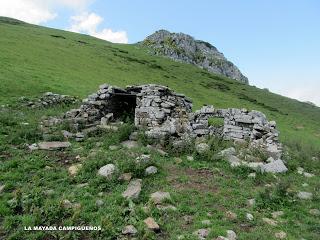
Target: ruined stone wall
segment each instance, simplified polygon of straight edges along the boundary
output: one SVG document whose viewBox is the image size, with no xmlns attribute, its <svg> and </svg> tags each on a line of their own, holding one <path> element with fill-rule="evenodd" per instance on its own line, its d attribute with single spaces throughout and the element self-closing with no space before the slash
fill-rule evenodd
<svg viewBox="0 0 320 240">
<path fill-rule="evenodd" d="M 157 139 L 171 136 L 177 140 L 212 135 L 219 135 L 226 139 L 241 140 L 246 140 L 250 141 L 252 145 L 256 145 L 276 154 L 281 153 L 281 145 L 278 138 L 279 133 L 276 129 L 276 123 L 273 121 L 269 122 L 263 113 L 256 111 L 249 111 L 245 109 L 237 109 L 233 108 L 223 109 L 216 109 L 212 106 L 205 106 L 195 112 L 192 112 L 192 103 L 190 99 L 169 89 L 168 87 L 152 84 L 136 86 L 129 86 L 123 89 L 104 84 L 99 87 L 98 92 L 90 95 L 85 99 L 79 109 L 73 109 L 65 114 L 65 118 L 74 124 L 76 128 L 80 125 L 87 127 L 104 124 L 116 119 L 123 114 L 130 114 L 134 115 L 135 126 L 142 129 L 146 129 L 147 136 Z M 223 123 L 222 127 L 210 126 L 208 122 L 209 118 L 223 118 Z"/>
<path fill-rule="evenodd" d="M 147 135 L 154 138 L 160 138 L 165 136 L 174 135 L 178 136 L 180 132 L 185 132 L 183 124 L 188 122 L 188 115 L 192 110 L 192 105 L 191 100 L 184 96 L 185 95 L 178 94 L 168 88 L 163 86 L 153 85 L 141 85 L 141 91 L 137 95 L 137 105 L 135 111 L 135 125 L 138 127 L 142 127 L 147 128 Z"/>
</svg>

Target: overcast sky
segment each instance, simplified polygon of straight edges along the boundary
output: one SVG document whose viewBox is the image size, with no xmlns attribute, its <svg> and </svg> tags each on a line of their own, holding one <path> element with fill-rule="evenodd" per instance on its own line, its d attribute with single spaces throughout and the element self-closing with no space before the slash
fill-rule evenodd
<svg viewBox="0 0 320 240">
<path fill-rule="evenodd" d="M 320 0 L 314 0 L 240 0 L 164 0 L 158 1 L 136 0 L 0 0 L 0 16 L 8 16 L 36 24 L 83 33 L 114 42 L 123 43 L 133 43 L 141 40 L 146 36 L 159 29 L 165 29 L 175 32 L 183 32 L 191 35 L 198 39 L 207 41 L 218 48 L 230 61 L 234 62 L 249 79 L 251 85 L 255 85 L 261 88 L 268 88 L 274 92 L 304 101 L 311 101 L 320 106 Z"/>
</svg>

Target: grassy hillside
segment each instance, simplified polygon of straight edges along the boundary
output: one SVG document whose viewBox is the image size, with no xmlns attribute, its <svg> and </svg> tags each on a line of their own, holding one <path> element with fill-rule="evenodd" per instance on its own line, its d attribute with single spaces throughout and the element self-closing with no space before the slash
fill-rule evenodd
<svg viewBox="0 0 320 240">
<path fill-rule="evenodd" d="M 226 236 L 226 230 L 234 230 L 240 240 L 263 240 L 278 239 L 285 231 L 287 239 L 320 239 L 319 214 L 320 190 L 320 109 L 316 107 L 287 98 L 213 74 L 190 65 L 174 62 L 168 59 L 149 55 L 146 50 L 134 45 L 113 44 L 87 36 L 27 24 L 11 19 L 0 17 L 0 239 L 99 239 L 103 240 L 134 239 L 122 235 L 122 229 L 128 224 L 134 225 L 137 230 L 136 239 L 140 240 L 199 239 L 192 233 L 204 227 L 210 231 L 207 239 L 215 239 L 219 235 Z M 258 172 L 252 177 L 253 170 L 246 167 L 232 168 L 224 158 L 216 156 L 220 151 L 231 146 L 232 142 L 211 138 L 207 140 L 210 150 L 205 154 L 198 154 L 192 145 L 180 152 L 175 151 L 169 146 L 164 149 L 166 155 L 147 145 L 148 141 L 141 131 L 138 135 L 138 148 L 126 149 L 121 144 L 135 129 L 130 121 L 120 126 L 118 131 L 104 130 L 88 137 L 82 142 L 70 141 L 72 146 L 64 150 L 49 151 L 39 150 L 31 151 L 27 146 L 44 140 L 38 122 L 44 116 L 55 116 L 79 105 L 61 106 L 33 109 L 16 104 L 21 96 L 35 97 L 46 91 L 83 97 L 97 90 L 98 85 L 104 82 L 120 86 L 131 84 L 156 83 L 166 85 L 192 98 L 195 110 L 203 104 L 212 104 L 217 107 L 243 107 L 263 111 L 271 119 L 276 120 L 281 132 L 281 139 L 288 147 L 283 157 L 289 170 L 284 174 L 262 174 Z M 142 178 L 142 189 L 139 197 L 134 200 L 126 200 L 121 195 L 128 186 L 128 182 L 118 179 L 120 175 L 129 171 L 133 178 Z M 101 226 L 102 231 L 25 231 L 25 226 Z M 162 205 L 173 205 L 176 209 L 159 209 L 149 199 L 151 194 L 157 191 L 170 192 L 171 198 Z M 109 179 L 96 175 L 100 167 L 111 163 L 116 165 L 118 171 Z M 153 217 L 160 226 L 160 232 L 148 231 L 143 221 L 148 217 Z M 150 162 L 137 165 L 136 158 L 142 154 L 150 154 Z M 159 171 L 153 175 L 145 175 L 145 168 L 151 165 L 156 166 Z M 313 193 L 313 199 L 300 199 L 297 194 L 302 191 Z M 68 169 L 76 164 L 83 164 L 76 174 L 71 174 Z M 234 145 L 240 151 L 246 151 L 245 146 Z M 297 172 L 297 167 L 302 167 L 307 174 Z M 253 219 L 249 220 L 246 214 L 252 214 Z M 262 158 L 257 151 L 257 157 Z"/>
<path fill-rule="evenodd" d="M 5 18 L 0 19 L 0 80 L 1 84 L 0 93 L 0 102 L 6 103 L 23 96 L 36 96 L 43 92 L 49 91 L 83 97 L 95 91 L 98 85 L 105 82 L 115 85 L 122 86 L 131 84 L 156 83 L 166 85 L 192 98 L 194 102 L 194 109 L 198 108 L 203 104 L 211 104 L 217 107 L 243 107 L 263 111 L 269 118 L 277 121 L 283 139 L 297 140 L 320 147 L 320 109 L 305 103 L 300 102 L 230 80 L 221 76 L 211 74 L 194 66 L 175 62 L 165 58 L 149 56 L 145 49 L 141 49 L 134 45 L 113 44 L 88 36 L 16 22 L 9 21 Z"/>
</svg>

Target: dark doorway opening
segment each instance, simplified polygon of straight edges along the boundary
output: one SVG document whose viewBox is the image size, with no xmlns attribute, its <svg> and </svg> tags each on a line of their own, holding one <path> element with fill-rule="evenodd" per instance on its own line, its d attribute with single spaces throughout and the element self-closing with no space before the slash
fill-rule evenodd
<svg viewBox="0 0 320 240">
<path fill-rule="evenodd" d="M 127 93 L 122 93 L 118 92 L 120 93 L 113 93 L 111 98 L 110 105 L 110 109 L 113 114 L 115 119 L 118 119 L 124 121 L 132 121 L 134 120 L 136 104 L 136 96 L 135 94 Z"/>
</svg>

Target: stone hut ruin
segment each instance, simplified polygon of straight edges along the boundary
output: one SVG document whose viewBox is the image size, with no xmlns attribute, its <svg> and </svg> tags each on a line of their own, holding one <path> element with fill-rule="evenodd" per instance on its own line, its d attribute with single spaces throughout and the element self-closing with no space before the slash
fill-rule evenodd
<svg viewBox="0 0 320 240">
<path fill-rule="evenodd" d="M 72 123 L 76 131 L 96 126 L 100 126 L 107 125 L 118 119 L 125 117 L 133 118 L 136 128 L 144 129 L 147 136 L 151 138 L 160 139 L 170 137 L 177 140 L 190 139 L 198 137 L 213 135 L 219 135 L 226 139 L 238 140 L 239 141 L 248 140 L 252 145 L 256 145 L 262 147 L 267 151 L 273 154 L 275 158 L 279 158 L 281 154 L 281 145 L 278 138 L 279 133 L 276 129 L 276 124 L 273 120 L 269 122 L 263 113 L 256 111 L 249 111 L 245 109 L 237 109 L 233 108 L 225 109 L 216 109 L 212 106 L 205 106 L 198 110 L 192 113 L 192 101 L 184 95 L 176 93 L 167 87 L 153 84 L 134 86 L 129 86 L 124 89 L 103 84 L 96 93 L 90 95 L 85 99 L 79 109 L 73 109 L 66 113 L 64 118 Z M 219 118 L 223 119 L 223 125 L 218 127 L 209 125 L 209 118 Z"/>
</svg>

